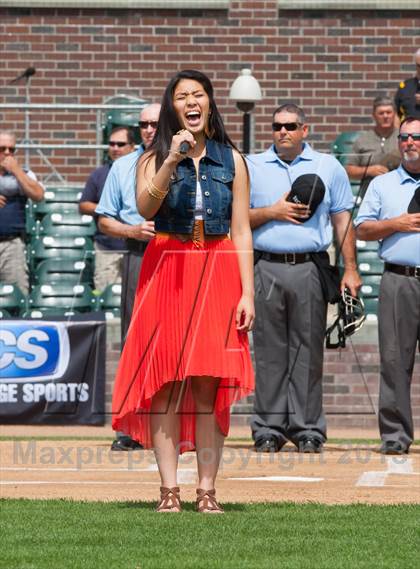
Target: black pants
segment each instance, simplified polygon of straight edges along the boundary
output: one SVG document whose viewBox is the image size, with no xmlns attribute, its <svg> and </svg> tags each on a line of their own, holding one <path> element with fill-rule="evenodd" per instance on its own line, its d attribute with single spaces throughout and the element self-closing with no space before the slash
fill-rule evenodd
<svg viewBox="0 0 420 569">
<path fill-rule="evenodd" d="M 125 346 L 124 345 L 134 306 L 135 295 L 143 257 L 147 242 L 138 241 L 129 239 L 127 242 L 127 251 L 124 255 L 122 273 L 121 313 L 121 347 Z"/>
<path fill-rule="evenodd" d="M 256 320 L 253 334 L 256 365 L 255 405 L 251 425 L 254 440 L 274 435 L 281 443 L 290 440 L 297 444 L 302 437 L 312 436 L 324 442 L 326 438 L 326 425 L 322 405 L 323 346 L 326 326 L 326 303 L 323 297 L 317 268 L 312 261 L 294 265 L 261 260 L 255 265 L 255 294 Z"/>
</svg>

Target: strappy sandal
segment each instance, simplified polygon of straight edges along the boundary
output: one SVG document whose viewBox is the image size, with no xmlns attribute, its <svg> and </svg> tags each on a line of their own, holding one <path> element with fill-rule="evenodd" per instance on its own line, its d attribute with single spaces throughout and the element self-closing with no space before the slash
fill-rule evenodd
<svg viewBox="0 0 420 569">
<path fill-rule="evenodd" d="M 177 513 L 182 511 L 180 500 L 180 488 L 178 487 L 166 488 L 168 487 L 160 487 L 160 502 L 156 508 L 156 512 L 163 513 Z"/>
<path fill-rule="evenodd" d="M 197 495 L 196 504 L 196 511 L 200 513 L 213 514 L 223 514 L 224 511 L 220 504 L 216 501 L 215 494 L 215 489 L 210 490 L 206 490 L 198 488 L 196 491 Z"/>
</svg>

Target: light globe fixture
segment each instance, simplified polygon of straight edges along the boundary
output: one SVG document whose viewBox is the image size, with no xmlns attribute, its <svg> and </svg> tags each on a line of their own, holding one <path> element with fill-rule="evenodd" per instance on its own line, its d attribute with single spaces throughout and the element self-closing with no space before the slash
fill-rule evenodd
<svg viewBox="0 0 420 569">
<path fill-rule="evenodd" d="M 236 78 L 231 87 L 229 97 L 233 101 L 235 102 L 238 109 L 243 112 L 243 151 L 245 154 L 250 152 L 251 142 L 251 116 L 250 114 L 254 107 L 256 102 L 261 100 L 262 96 L 260 86 L 258 82 L 252 74 L 251 69 L 247 68 L 241 69 L 241 74 Z"/>
</svg>

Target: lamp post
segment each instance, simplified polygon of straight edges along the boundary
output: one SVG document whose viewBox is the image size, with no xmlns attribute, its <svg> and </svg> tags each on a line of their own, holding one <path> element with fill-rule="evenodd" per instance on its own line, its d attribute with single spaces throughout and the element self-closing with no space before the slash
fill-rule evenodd
<svg viewBox="0 0 420 569">
<path fill-rule="evenodd" d="M 229 98 L 235 102 L 238 109 L 243 112 L 243 152 L 246 154 L 250 152 L 251 146 L 251 114 L 256 102 L 262 99 L 262 96 L 260 86 L 258 82 L 252 74 L 251 69 L 245 68 L 241 70 L 241 74 L 236 78 L 231 87 L 230 91 Z"/>
</svg>

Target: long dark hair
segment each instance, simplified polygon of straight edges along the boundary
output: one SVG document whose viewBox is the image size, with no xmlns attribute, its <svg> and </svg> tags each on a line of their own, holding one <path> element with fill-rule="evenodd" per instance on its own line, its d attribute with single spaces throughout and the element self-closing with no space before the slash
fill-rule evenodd
<svg viewBox="0 0 420 569">
<path fill-rule="evenodd" d="M 156 170 L 158 170 L 167 156 L 173 135 L 184 126 L 179 123 L 176 112 L 173 105 L 173 95 L 176 87 L 179 82 L 184 79 L 194 80 L 200 83 L 208 96 L 210 104 L 210 112 L 208 125 L 208 129 L 209 136 L 216 141 L 230 146 L 236 149 L 236 147 L 227 134 L 223 121 L 214 99 L 213 87 L 209 78 L 202 72 L 195 70 L 182 70 L 175 74 L 169 82 L 163 95 L 158 125 L 153 142 L 149 149 L 151 155 L 156 155 Z"/>
</svg>

